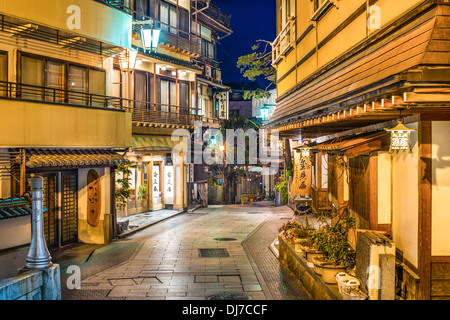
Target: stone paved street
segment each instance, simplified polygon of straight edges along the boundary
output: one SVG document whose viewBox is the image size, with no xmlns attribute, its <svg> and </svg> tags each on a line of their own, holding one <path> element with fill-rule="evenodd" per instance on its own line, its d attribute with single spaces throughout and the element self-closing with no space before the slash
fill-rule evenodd
<svg viewBox="0 0 450 320">
<path fill-rule="evenodd" d="M 63 299 L 109 299 L 156 300 L 205 300 L 214 295 L 229 294 L 248 296 L 255 300 L 308 299 L 308 295 L 301 289 L 301 285 L 280 265 L 270 246 L 278 234 L 278 228 L 292 217 L 293 211 L 287 207 L 260 206 L 257 204 L 245 206 L 212 206 L 198 210 L 190 214 L 182 214 L 138 232 L 124 239 L 94 251 L 89 260 L 91 268 L 82 268 L 82 281 L 80 290 L 64 290 L 66 277 L 62 277 Z M 101 253 L 107 253 L 107 247 L 116 245 L 124 260 L 111 267 L 106 257 L 113 257 L 114 249 L 110 249 L 109 256 Z M 116 256 L 115 261 L 120 258 Z"/>
</svg>

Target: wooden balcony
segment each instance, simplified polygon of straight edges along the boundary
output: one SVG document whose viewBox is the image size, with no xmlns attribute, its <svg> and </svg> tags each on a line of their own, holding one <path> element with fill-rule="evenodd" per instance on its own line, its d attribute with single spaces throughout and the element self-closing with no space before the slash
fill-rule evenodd
<svg viewBox="0 0 450 320">
<path fill-rule="evenodd" d="M 289 51 L 295 47 L 296 35 L 296 21 L 295 17 L 291 17 L 288 22 L 284 27 L 272 44 L 272 64 L 275 65 L 279 63 L 286 55 Z"/>
</svg>

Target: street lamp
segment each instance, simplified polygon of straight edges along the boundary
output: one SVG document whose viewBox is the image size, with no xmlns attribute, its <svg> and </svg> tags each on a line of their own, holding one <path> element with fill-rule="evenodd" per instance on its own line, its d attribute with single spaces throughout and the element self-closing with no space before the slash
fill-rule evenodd
<svg viewBox="0 0 450 320">
<path fill-rule="evenodd" d="M 270 108 L 265 105 L 266 106 L 264 106 L 260 108 L 261 116 L 263 121 L 267 121 L 269 117 Z"/>
<path fill-rule="evenodd" d="M 144 51 L 148 50 L 153 51 L 157 49 L 158 47 L 160 35 L 161 30 L 153 27 L 153 22 L 148 29 L 141 26 L 141 35 Z"/>
<path fill-rule="evenodd" d="M 213 135 L 210 139 L 210 143 L 214 148 L 217 144 L 217 138 L 214 136 Z"/>
</svg>

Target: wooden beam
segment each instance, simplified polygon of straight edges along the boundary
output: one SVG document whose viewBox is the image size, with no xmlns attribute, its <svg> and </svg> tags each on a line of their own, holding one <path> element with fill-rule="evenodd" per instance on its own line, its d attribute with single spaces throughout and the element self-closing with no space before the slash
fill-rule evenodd
<svg viewBox="0 0 450 320">
<path fill-rule="evenodd" d="M 419 134 L 418 155 L 419 159 L 418 170 L 419 177 L 418 196 L 419 194 L 418 205 L 418 245 L 419 267 L 418 265 L 420 279 L 418 296 L 419 300 L 429 300 L 431 296 L 431 224 L 432 202 L 432 152 L 431 148 L 432 144 L 432 138 L 431 121 L 419 121 Z"/>
</svg>

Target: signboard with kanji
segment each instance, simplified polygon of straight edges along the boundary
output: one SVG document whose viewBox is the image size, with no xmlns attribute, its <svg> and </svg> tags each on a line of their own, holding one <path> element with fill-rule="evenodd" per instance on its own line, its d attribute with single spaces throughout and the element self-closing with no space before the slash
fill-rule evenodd
<svg viewBox="0 0 450 320">
<path fill-rule="evenodd" d="M 311 191 L 312 165 L 310 157 L 302 157 L 301 152 L 294 151 L 294 170 L 292 186 L 291 187 L 291 191 L 290 195 L 294 197 L 298 194 L 303 197 L 307 194 L 311 195 Z"/>
</svg>

